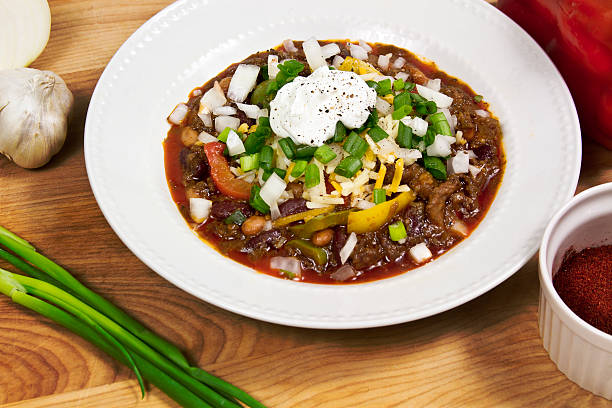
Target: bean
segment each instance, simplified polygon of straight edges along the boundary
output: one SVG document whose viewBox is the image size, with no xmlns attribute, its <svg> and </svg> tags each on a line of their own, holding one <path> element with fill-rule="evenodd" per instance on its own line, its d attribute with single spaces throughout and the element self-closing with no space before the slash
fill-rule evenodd
<svg viewBox="0 0 612 408">
<path fill-rule="evenodd" d="M 321 247 L 326 245 L 330 243 L 334 234 L 333 230 L 328 228 L 317 232 L 312 236 L 311 240 L 314 245 Z"/>
<path fill-rule="evenodd" d="M 242 225 L 242 232 L 246 235 L 255 235 L 261 232 L 265 225 L 265 218 L 261 216 L 250 216 Z"/>
</svg>

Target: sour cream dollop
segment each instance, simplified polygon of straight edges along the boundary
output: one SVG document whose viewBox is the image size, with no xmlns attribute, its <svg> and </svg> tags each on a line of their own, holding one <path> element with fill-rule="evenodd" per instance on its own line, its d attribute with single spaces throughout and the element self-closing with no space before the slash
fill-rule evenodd
<svg viewBox="0 0 612 408">
<path fill-rule="evenodd" d="M 317 69 L 308 77 L 299 76 L 281 88 L 270 104 L 270 124 L 274 132 L 281 137 L 290 137 L 297 144 L 303 144 L 313 146 L 320 146 L 334 135 L 336 124 L 339 120 L 349 129 L 358 128 L 364 124 L 376 102 L 376 91 L 368 86 L 365 81 L 354 72 L 335 70 L 331 70 L 325 66 Z"/>
</svg>

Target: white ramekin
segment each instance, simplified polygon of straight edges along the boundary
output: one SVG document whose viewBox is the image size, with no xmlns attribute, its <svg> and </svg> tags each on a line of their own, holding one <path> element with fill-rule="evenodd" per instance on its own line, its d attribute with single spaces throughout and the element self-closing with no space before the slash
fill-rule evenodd
<svg viewBox="0 0 612 408">
<path fill-rule="evenodd" d="M 593 327 L 574 314 L 562 300 L 553 287 L 552 278 L 557 271 L 565 253 L 571 247 L 578 251 L 587 247 L 612 244 L 612 182 L 588 189 L 578 194 L 553 217 L 545 231 L 539 253 L 540 300 L 539 305 L 539 327 L 544 347 L 561 372 L 584 389 L 608 399 L 612 399 L 612 336 Z"/>
</svg>

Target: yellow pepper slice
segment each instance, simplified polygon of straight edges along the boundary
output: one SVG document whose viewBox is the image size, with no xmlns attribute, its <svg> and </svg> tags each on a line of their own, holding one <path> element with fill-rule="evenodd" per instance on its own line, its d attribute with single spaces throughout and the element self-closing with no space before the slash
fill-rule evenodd
<svg viewBox="0 0 612 408">
<path fill-rule="evenodd" d="M 397 190 L 401 181 L 402 176 L 404 168 L 403 158 L 399 158 L 396 162 L 395 165 L 395 169 L 394 174 L 391 185 L 387 191 L 387 195 L 391 195 L 393 193 L 397 192 Z"/>
<path fill-rule="evenodd" d="M 386 172 L 386 167 L 385 165 L 381 163 L 377 178 L 375 184 L 374 188 L 377 189 L 383 188 L 382 187 L 383 183 Z"/>
<path fill-rule="evenodd" d="M 281 227 L 292 223 L 298 221 L 313 217 L 322 214 L 324 214 L 333 210 L 334 206 L 329 206 L 327 207 L 314 209 L 294 214 L 276 219 L 272 223 L 274 227 Z"/>
<path fill-rule="evenodd" d="M 351 212 L 348 217 L 347 229 L 348 233 L 354 232 L 359 233 L 372 232 L 377 230 L 390 220 L 416 198 L 415 193 L 411 191 L 401 193 L 394 199 L 378 204 L 373 207 L 366 210 Z"/>
</svg>

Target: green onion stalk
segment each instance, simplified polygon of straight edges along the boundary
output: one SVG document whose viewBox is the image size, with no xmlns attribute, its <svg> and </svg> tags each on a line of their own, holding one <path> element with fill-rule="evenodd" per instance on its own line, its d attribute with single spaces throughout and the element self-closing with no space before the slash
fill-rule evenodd
<svg viewBox="0 0 612 408">
<path fill-rule="evenodd" d="M 0 244 L 13 253 L 0 248 L 0 257 L 30 276 L 15 274 L 0 268 L 0 293 L 8 296 L 16 303 L 41 314 L 84 338 L 127 366 L 134 370 L 144 398 L 144 380 L 150 381 L 181 405 L 187 407 L 221 407 L 238 408 L 244 405 L 251 407 L 264 408 L 261 403 L 242 390 L 195 366 L 191 366 L 177 347 L 156 335 L 108 301 L 84 286 L 63 268 L 37 252 L 31 244 L 0 226 Z"/>
</svg>

